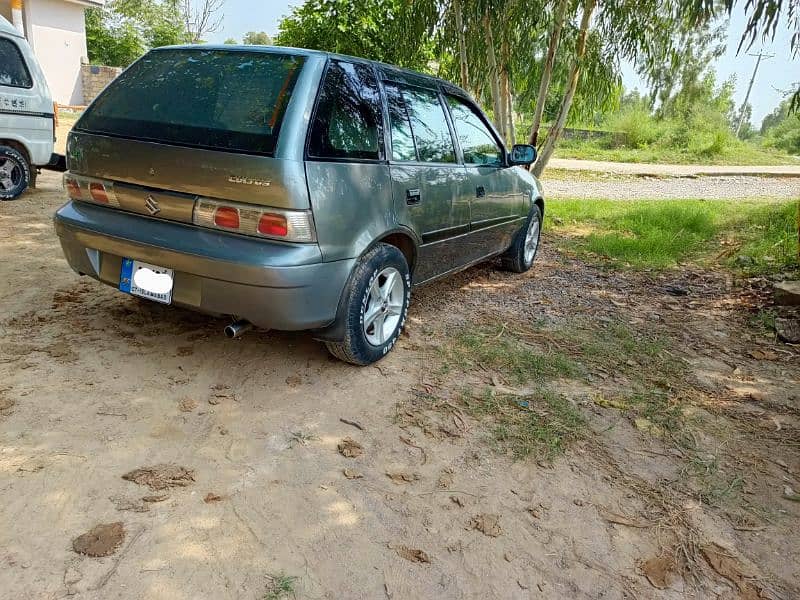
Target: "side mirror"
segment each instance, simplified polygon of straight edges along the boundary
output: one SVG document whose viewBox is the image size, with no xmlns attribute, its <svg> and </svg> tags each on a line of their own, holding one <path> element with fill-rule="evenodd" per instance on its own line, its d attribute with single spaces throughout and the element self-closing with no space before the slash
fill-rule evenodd
<svg viewBox="0 0 800 600">
<path fill-rule="evenodd" d="M 508 161 L 511 166 L 515 166 L 520 165 L 527 166 L 533 163 L 537 157 L 537 152 L 535 146 L 524 144 L 515 144 L 509 154 L 509 159 Z"/>
</svg>

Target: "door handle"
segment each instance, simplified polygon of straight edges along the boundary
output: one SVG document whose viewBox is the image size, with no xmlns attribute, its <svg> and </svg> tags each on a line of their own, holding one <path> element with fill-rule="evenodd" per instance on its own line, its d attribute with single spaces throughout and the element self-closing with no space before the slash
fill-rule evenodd
<svg viewBox="0 0 800 600">
<path fill-rule="evenodd" d="M 485 197 L 486 193 L 485 188 L 484 186 L 477 186 L 476 189 L 476 196 L 477 198 L 481 198 Z"/>
<path fill-rule="evenodd" d="M 406 189 L 406 201 L 408 205 L 416 205 L 421 203 L 421 196 L 420 189 L 417 188 L 413 189 Z"/>
</svg>

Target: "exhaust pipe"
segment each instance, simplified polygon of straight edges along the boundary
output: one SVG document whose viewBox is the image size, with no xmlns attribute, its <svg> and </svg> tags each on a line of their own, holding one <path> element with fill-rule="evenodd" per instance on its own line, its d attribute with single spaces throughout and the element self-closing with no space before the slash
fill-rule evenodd
<svg viewBox="0 0 800 600">
<path fill-rule="evenodd" d="M 227 338 L 232 339 L 239 338 L 246 332 L 253 328 L 253 324 L 248 321 L 243 319 L 242 320 L 238 320 L 228 325 L 224 329 L 224 333 Z"/>
</svg>

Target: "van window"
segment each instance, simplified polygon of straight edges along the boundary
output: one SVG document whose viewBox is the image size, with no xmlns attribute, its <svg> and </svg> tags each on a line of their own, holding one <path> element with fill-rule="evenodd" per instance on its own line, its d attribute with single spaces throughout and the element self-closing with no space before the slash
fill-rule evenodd
<svg viewBox="0 0 800 600">
<path fill-rule="evenodd" d="M 0 85 L 11 87 L 24 88 L 30 88 L 33 86 L 31 77 L 20 51 L 16 44 L 5 38 L 0 38 Z"/>
<path fill-rule="evenodd" d="M 443 107 L 440 101 L 438 93 L 426 89 L 395 85 L 387 85 L 387 93 L 391 96 L 397 94 L 401 95 L 404 104 L 417 152 L 417 160 L 422 162 L 455 163 L 456 157 L 452 138 Z M 404 126 L 401 121 L 397 121 L 397 133 L 402 132 Z M 407 143 L 398 137 L 402 146 Z M 393 133 L 395 133 L 395 125 L 393 121 Z M 395 142 L 393 136 L 393 148 Z"/>
<path fill-rule="evenodd" d="M 270 154 L 274 152 L 283 116 L 304 61 L 302 57 L 288 54 L 259 52 L 191 49 L 152 50 L 119 76 L 97 99 L 76 124 L 76 129 L 98 133 L 172 144 L 258 154 Z"/>
<path fill-rule="evenodd" d="M 318 102 L 314 120 L 309 136 L 308 153 L 310 157 L 321 158 L 375 160 L 383 160 L 383 131 L 380 98 L 376 78 L 372 69 L 366 64 L 332 60 L 329 64 Z"/>
<path fill-rule="evenodd" d="M 481 117 L 477 114 L 475 109 L 462 100 L 448 95 L 447 100 L 450 108 L 457 137 L 463 153 L 465 165 L 501 166 L 503 162 L 503 151 Z"/>
</svg>

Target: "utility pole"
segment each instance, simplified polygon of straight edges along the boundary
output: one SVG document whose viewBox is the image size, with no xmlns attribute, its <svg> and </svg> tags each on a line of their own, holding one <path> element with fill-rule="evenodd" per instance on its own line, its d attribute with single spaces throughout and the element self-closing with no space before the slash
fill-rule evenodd
<svg viewBox="0 0 800 600">
<path fill-rule="evenodd" d="M 743 102 L 740 111 L 740 115 L 735 132 L 736 137 L 738 138 L 744 119 L 745 111 L 749 98 L 758 70 L 763 59 L 770 59 L 774 57 L 774 54 L 765 54 L 762 49 L 758 54 L 747 54 L 750 56 L 757 56 L 757 61 Z"/>
</svg>

